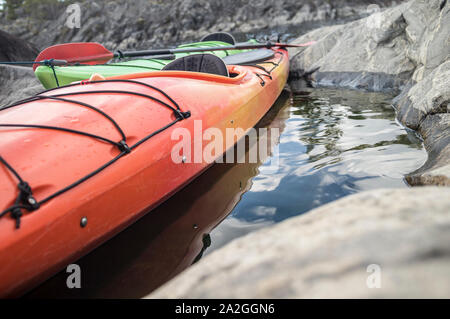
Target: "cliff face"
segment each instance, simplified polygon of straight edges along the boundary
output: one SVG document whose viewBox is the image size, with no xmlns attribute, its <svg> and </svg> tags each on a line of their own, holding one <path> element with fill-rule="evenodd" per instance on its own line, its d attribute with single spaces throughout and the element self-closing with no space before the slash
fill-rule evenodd
<svg viewBox="0 0 450 319">
<path fill-rule="evenodd" d="M 38 51 L 36 47 L 28 42 L 0 30 L 0 61 L 25 61 L 34 60 L 34 59 L 38 53 Z"/>
<path fill-rule="evenodd" d="M 191 0 L 151 1 L 145 0 L 125 1 L 113 1 L 99 0 L 97 1 L 80 1 L 80 28 L 69 28 L 67 22 L 69 15 L 66 11 L 67 7 L 55 8 L 40 7 L 40 11 L 50 13 L 46 15 L 28 16 L 18 13 L 19 18 L 12 23 L 4 17 L 0 23 L 0 28 L 35 44 L 41 49 L 53 44 L 66 42 L 93 41 L 99 42 L 112 49 L 155 48 L 182 42 L 199 40 L 204 34 L 219 31 L 226 31 L 237 35 L 241 34 L 254 35 L 272 33 L 288 37 L 293 30 L 295 36 L 322 25 L 341 23 L 367 16 L 370 12 L 369 5 L 383 7 L 402 1 L 380 0 L 339 0 L 335 1 L 317 0 L 248 1 L 244 0 Z"/>
<path fill-rule="evenodd" d="M 407 177 L 408 182 L 415 185 L 433 184 L 450 185 L 450 46 L 449 38 L 450 32 L 450 3 L 445 0 L 414 0 L 375 14 L 363 19 L 346 24 L 317 29 L 295 40 L 300 43 L 314 39 L 319 40 L 317 44 L 302 51 L 293 50 L 291 69 L 293 76 L 301 80 L 292 82 L 292 86 L 299 88 L 306 82 L 314 86 L 322 86 L 345 87 L 376 91 L 393 91 L 400 94 L 393 101 L 399 121 L 408 128 L 419 131 L 424 139 L 424 143 L 429 155 L 428 161 L 418 170 Z"/>
<path fill-rule="evenodd" d="M 400 122 L 422 134 L 429 156 L 424 166 L 406 178 L 412 184 L 450 185 L 450 118 L 449 107 L 450 69 L 449 62 L 450 6 L 447 0 L 414 0 L 358 20 L 368 15 L 369 4 L 378 4 L 382 9 L 394 1 L 319 0 L 315 1 L 280 0 L 276 2 L 235 0 L 231 1 L 201 0 L 146 1 L 138 0 L 132 2 L 106 1 L 81 1 L 81 27 L 72 29 L 65 25 L 68 17 L 64 8 L 50 17 L 36 18 L 23 16 L 12 23 L 2 20 L 0 28 L 42 48 L 57 43 L 83 41 L 97 41 L 112 49 L 155 48 L 198 39 L 208 32 L 227 31 L 237 35 L 282 34 L 287 39 L 295 35 L 303 35 L 294 42 L 317 40 L 317 44 L 304 50 L 292 51 L 292 73 L 300 80 L 291 82 L 293 89 L 301 89 L 301 85 L 346 87 L 378 91 L 388 90 L 400 93 L 394 102 Z M 449 188 L 426 187 L 401 190 L 378 190 L 348 197 L 237 240 L 208 256 L 149 297 L 224 297 L 267 298 L 290 297 L 448 297 L 450 293 L 448 281 L 449 257 L 450 201 Z M 30 68 L 18 67 L 0 67 L 0 105 L 32 94 L 34 90 L 41 89 Z M 7 60 L 33 59 L 37 50 L 15 44 L 12 56 L 4 40 L 0 45 Z M 379 264 L 383 274 L 382 289 L 367 289 L 368 265 Z"/>
<path fill-rule="evenodd" d="M 197 41 L 205 34 L 220 31 L 230 32 L 242 41 L 247 37 L 258 37 L 265 41 L 265 36 L 287 40 L 323 25 L 330 25 L 358 19 L 371 13 L 370 4 L 375 4 L 382 8 L 402 1 L 382 0 L 339 0 L 335 1 L 319 0 L 295 0 L 263 1 L 231 0 L 227 1 L 209 0 L 183 0 L 161 1 L 138 0 L 132 1 L 96 0 L 98 1 L 77 1 L 80 5 L 80 28 L 70 28 L 76 21 L 69 18 L 73 12 L 68 9 L 68 5 L 62 4 L 55 6 L 41 5 L 29 15 L 23 7 L 16 11 L 17 20 L 7 20 L 6 15 L 0 16 L 0 29 L 4 31 L 0 33 L 0 61 L 19 60 L 33 60 L 39 50 L 58 43 L 93 41 L 101 43 L 108 49 L 143 49 L 165 47 L 188 41 Z M 8 67 L 0 66 L 0 105 L 5 105 L 39 91 L 41 87 L 30 68 Z"/>
<path fill-rule="evenodd" d="M 4 65 L 0 65 L 0 107 L 11 103 L 12 102 L 38 92 L 42 87 L 37 79 L 35 78 L 33 70 L 29 67 Z M 28 42 L 17 37 L 0 30 L 0 61 L 5 61 L 9 62 L 14 61 L 33 61 L 39 52 L 36 47 Z"/>
</svg>

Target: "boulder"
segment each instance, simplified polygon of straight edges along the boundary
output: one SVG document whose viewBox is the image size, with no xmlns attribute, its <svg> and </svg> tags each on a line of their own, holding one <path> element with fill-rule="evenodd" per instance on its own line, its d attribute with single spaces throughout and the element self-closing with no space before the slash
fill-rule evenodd
<svg viewBox="0 0 450 319">
<path fill-rule="evenodd" d="M 450 298 L 450 245 L 450 188 L 419 187 L 407 189 L 382 189 L 352 195 L 320 207 L 300 216 L 289 219 L 279 224 L 257 231 L 233 241 L 224 247 L 212 253 L 152 293 L 147 298 L 434 298 Z"/>
<path fill-rule="evenodd" d="M 0 30 L 0 61 L 34 61 L 34 60 L 38 53 L 38 51 L 36 47 L 28 42 L 21 39 L 17 37 Z"/>
<path fill-rule="evenodd" d="M 373 14 L 368 17 L 342 25 L 320 28 L 298 38 L 293 43 L 299 43 L 317 40 L 315 45 L 303 50 L 291 49 L 291 85 L 294 91 L 299 90 L 306 85 L 332 87 L 341 87 L 374 91 L 388 91 L 396 93 L 397 97 L 393 101 L 393 105 L 397 112 L 397 118 L 405 127 L 421 132 L 429 157 L 423 167 L 408 176 L 407 180 L 413 185 L 435 184 L 450 185 L 449 169 L 442 168 L 450 164 L 449 146 L 450 140 L 450 126 L 448 122 L 450 94 L 450 43 L 448 39 L 450 32 L 450 3 L 445 0 L 413 0 Z"/>
<path fill-rule="evenodd" d="M 45 89 L 42 86 L 35 76 L 32 67 L 12 66 L 0 66 L 0 108 L 22 99 L 33 95 Z"/>
<path fill-rule="evenodd" d="M 292 62 L 291 69 L 299 75 L 308 74 L 312 84 L 316 86 L 332 86 L 365 89 L 373 91 L 399 91 L 411 80 L 415 82 L 421 81 L 449 58 L 450 50 L 450 43 L 446 40 L 450 31 L 450 5 L 444 0 L 414 0 L 374 14 L 366 18 L 342 25 L 320 28 L 296 39 L 293 43 L 299 43 L 317 40 L 317 44 L 304 50 L 298 49 L 291 49 Z"/>
<path fill-rule="evenodd" d="M 249 0 L 189 0 L 155 1 L 141 0 L 127 1 L 96 0 L 98 1 L 77 1 L 80 8 L 80 28 L 71 28 L 72 24 L 67 22 L 73 11 L 65 12 L 68 7 L 63 4 L 49 8 L 60 12 L 50 15 L 21 15 L 13 22 L 4 20 L 1 26 L 5 31 L 21 37 L 38 45 L 40 49 L 56 43 L 82 41 L 92 41 L 99 42 L 111 49 L 144 49 L 162 47 L 188 41 L 198 41 L 204 35 L 212 32 L 225 31 L 240 35 L 274 34 L 275 39 L 278 34 L 288 37 L 292 28 L 305 32 L 324 24 L 342 23 L 368 15 L 368 6 L 374 3 L 384 8 L 396 2 L 391 0 L 309 0 L 305 1 L 291 0 L 273 1 Z"/>
<path fill-rule="evenodd" d="M 26 97 L 43 90 L 43 87 L 35 77 L 31 65 L 26 66 L 12 65 L 4 65 L 0 64 L 0 108 L 13 102 Z M 38 53 L 36 47 L 28 42 L 17 37 L 0 30 L 0 61 L 5 62 L 11 62 L 34 61 Z"/>
</svg>

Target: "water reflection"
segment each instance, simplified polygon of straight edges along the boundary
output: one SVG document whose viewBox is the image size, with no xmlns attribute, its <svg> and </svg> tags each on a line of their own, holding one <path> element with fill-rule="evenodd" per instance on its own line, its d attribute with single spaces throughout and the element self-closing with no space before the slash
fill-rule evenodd
<svg viewBox="0 0 450 319">
<path fill-rule="evenodd" d="M 404 129 L 396 123 L 394 110 L 391 106 L 392 96 L 379 93 L 368 93 L 346 90 L 316 89 L 306 89 L 294 95 L 291 105 L 281 111 L 285 127 L 279 143 L 280 168 L 276 174 L 265 174 L 263 164 L 254 178 L 252 187 L 245 193 L 228 218 L 211 232 L 212 246 L 207 250 L 206 254 L 220 247 L 234 238 L 268 225 L 308 211 L 316 207 L 347 195 L 360 191 L 378 188 L 392 188 L 407 187 L 404 181 L 404 175 L 416 169 L 426 160 L 426 153 L 423 149 L 421 141 L 415 134 Z"/>
<path fill-rule="evenodd" d="M 244 164 L 216 164 L 169 200 L 108 242 L 77 262 L 82 268 L 82 289 L 74 290 L 65 289 L 66 274 L 62 272 L 29 294 L 28 297 L 97 297 L 134 298 L 144 296 L 202 257 L 236 238 L 261 228 L 299 214 L 346 195 L 365 190 L 384 187 L 407 187 L 404 181 L 404 175 L 416 169 L 425 161 L 426 155 L 421 142 L 414 134 L 405 130 L 395 122 L 395 114 L 390 104 L 392 97 L 382 94 L 340 90 L 307 89 L 291 97 L 285 91 L 269 114 L 259 123 L 260 127 L 279 127 L 281 133 L 278 145 L 279 166 L 275 173 L 270 166 L 270 157 L 264 163 Z"/>
</svg>

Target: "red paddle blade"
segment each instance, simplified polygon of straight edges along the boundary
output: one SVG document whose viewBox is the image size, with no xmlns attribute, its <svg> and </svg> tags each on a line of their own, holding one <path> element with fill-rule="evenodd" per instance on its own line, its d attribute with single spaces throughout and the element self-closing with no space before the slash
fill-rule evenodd
<svg viewBox="0 0 450 319">
<path fill-rule="evenodd" d="M 306 47 L 312 45 L 316 43 L 316 41 L 310 41 L 310 42 L 299 44 L 286 44 L 278 43 L 275 45 L 282 47 Z"/>
<path fill-rule="evenodd" d="M 108 62 L 109 60 L 113 58 L 113 53 L 106 49 L 105 47 L 98 43 L 90 42 L 84 43 L 71 43 L 55 45 L 45 49 L 39 54 L 35 60 L 35 62 L 51 59 L 64 60 L 70 63 L 75 63 L 77 62 L 90 65 L 101 64 Z M 40 65 L 38 64 L 33 64 L 33 71 Z"/>
</svg>

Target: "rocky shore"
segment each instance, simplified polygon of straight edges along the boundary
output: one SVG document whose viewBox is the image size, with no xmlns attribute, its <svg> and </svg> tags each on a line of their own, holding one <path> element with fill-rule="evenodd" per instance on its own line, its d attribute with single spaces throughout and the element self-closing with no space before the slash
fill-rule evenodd
<svg viewBox="0 0 450 319">
<path fill-rule="evenodd" d="M 212 32 L 223 31 L 230 32 L 237 36 L 241 35 L 254 36 L 273 33 L 275 37 L 279 34 L 289 37 L 290 30 L 295 29 L 295 34 L 303 33 L 323 25 L 341 23 L 357 19 L 369 15 L 372 11 L 367 7 L 376 5 L 382 8 L 402 1 L 382 0 L 338 0 L 334 1 L 322 0 L 285 0 L 281 1 L 245 0 L 183 0 L 161 1 L 136 0 L 132 1 L 106 0 L 88 1 L 77 1 L 80 6 L 80 28 L 70 28 L 66 25 L 69 14 L 65 12 L 67 6 L 49 7 L 43 4 L 34 11 L 48 14 L 28 15 L 23 12 L 15 12 L 19 18 L 12 23 L 4 17 L 0 20 L 0 29 L 33 43 L 41 49 L 57 43 L 87 41 L 99 42 L 109 49 L 145 49 L 162 47 L 179 43 L 197 41 L 204 35 Z"/>
<path fill-rule="evenodd" d="M 420 168 L 406 177 L 410 185 L 443 185 L 450 186 L 450 113 L 449 105 L 450 99 L 450 4 L 443 0 L 426 1 L 422 0 L 414 0 L 347 24 L 321 28 L 300 37 L 293 42 L 297 43 L 318 40 L 317 44 L 300 52 L 292 49 L 292 88 L 299 90 L 303 85 L 341 87 L 374 91 L 390 91 L 398 94 L 393 103 L 398 119 L 405 127 L 418 131 L 424 140 L 424 144 L 429 155 L 428 161 Z"/>
<path fill-rule="evenodd" d="M 25 61 L 34 60 L 34 59 L 38 53 L 38 51 L 36 47 L 28 42 L 21 39 L 15 36 L 0 30 L 0 44 L 1 42 L 0 51 L 0 61 Z"/>
<path fill-rule="evenodd" d="M 58 42 L 97 41 L 111 49 L 156 48 L 199 39 L 205 34 L 217 31 L 229 31 L 238 37 L 268 35 L 274 37 L 283 34 L 283 40 L 291 39 L 293 34 L 301 34 L 293 43 L 317 40 L 316 44 L 306 49 L 291 50 L 291 90 L 300 91 L 306 86 L 347 88 L 372 91 L 387 91 L 397 95 L 393 102 L 398 121 L 407 128 L 416 131 L 423 139 L 429 158 L 422 167 L 405 177 L 411 186 L 436 185 L 399 190 L 378 190 L 350 196 L 238 239 L 207 256 L 147 297 L 154 298 L 266 298 L 329 297 L 450 297 L 450 236 L 450 188 L 437 186 L 450 186 L 450 41 L 450 3 L 445 0 L 378 1 L 372 0 L 304 1 L 288 0 L 273 2 L 235 0 L 231 1 L 175 0 L 171 2 L 139 0 L 132 4 L 115 1 L 81 1 L 81 28 L 71 29 L 63 26 L 67 18 L 64 10 L 50 18 L 20 17 L 12 24 L 0 18 L 0 28 L 25 40 L 20 45 L 23 56 L 14 56 L 4 48 L 5 36 L 0 32 L 0 55 L 9 60 L 32 59 L 38 50 Z M 0 66 L 0 107 L 42 90 L 30 67 Z M 368 288 L 368 278 L 378 270 L 381 276 L 381 288 Z"/>
<path fill-rule="evenodd" d="M 402 190 L 378 190 L 349 196 L 278 224 L 240 238 L 212 253 L 174 279 L 152 293 L 148 298 L 381 298 L 450 297 L 449 271 L 450 265 L 450 188 L 426 187 Z"/>
<path fill-rule="evenodd" d="M 446 187 L 417 187 L 403 190 L 376 190 L 346 197 L 279 224 L 238 239 L 210 255 L 148 296 L 148 298 L 397 298 L 450 298 L 450 252 L 448 248 L 450 221 L 450 189 Z M 341 87 L 374 91 L 389 91 L 397 94 L 393 104 L 397 111 L 397 118 L 405 127 L 418 131 L 428 152 L 428 160 L 421 168 L 406 177 L 410 185 L 433 185 L 450 186 L 450 171 L 449 62 L 450 6 L 447 1 L 429 1 L 413 0 L 360 20 L 341 25 L 321 27 L 295 39 L 295 44 L 318 39 L 317 44 L 304 50 L 291 50 L 291 86 L 294 91 L 308 86 L 321 87 Z"/>
<path fill-rule="evenodd" d="M 281 38 L 287 40 L 293 37 L 293 31 L 298 35 L 323 25 L 342 23 L 369 15 L 372 11 L 367 7 L 372 4 L 382 8 L 402 1 L 387 0 L 340 0 L 336 1 L 316 0 L 301 1 L 293 0 L 285 0 L 276 2 L 236 0 L 229 1 L 211 0 L 175 0 L 171 2 L 139 0 L 133 2 L 97 0 L 98 1 L 79 1 L 80 9 L 80 28 L 71 28 L 66 24 L 69 16 L 66 5 L 50 6 L 41 3 L 33 14 L 26 14 L 25 8 L 19 8 L 16 14 L 18 18 L 13 21 L 8 20 L 6 14 L 0 15 L 0 30 L 6 31 L 0 34 L 0 47 L 2 51 L 9 47 L 21 48 L 13 52 L 27 52 L 22 56 L 11 55 L 12 60 L 33 60 L 39 50 L 58 43 L 93 41 L 101 43 L 110 50 L 125 49 L 143 49 L 173 46 L 180 43 L 198 41 L 206 34 L 219 31 L 231 32 L 238 39 L 243 40 L 254 36 L 261 40 Z M 15 68 L 0 66 L 0 107 L 38 92 L 40 85 L 30 68 Z M 10 34 L 18 41 L 14 46 L 9 45 L 1 36 L 6 32 Z"/>
</svg>

